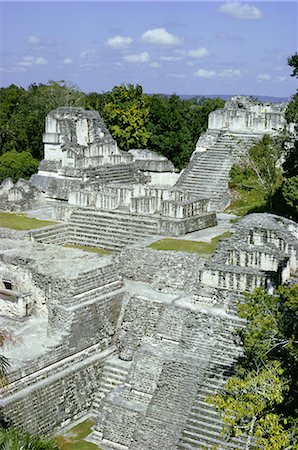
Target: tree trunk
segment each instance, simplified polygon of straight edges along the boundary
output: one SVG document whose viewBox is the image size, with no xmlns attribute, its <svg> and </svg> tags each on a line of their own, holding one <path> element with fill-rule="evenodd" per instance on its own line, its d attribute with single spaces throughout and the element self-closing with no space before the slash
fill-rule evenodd
<svg viewBox="0 0 298 450">
<path fill-rule="evenodd" d="M 253 416 L 251 423 L 249 432 L 245 446 L 245 450 L 249 450 L 252 442 L 253 432 L 255 424 L 257 417 L 255 416 Z"/>
</svg>

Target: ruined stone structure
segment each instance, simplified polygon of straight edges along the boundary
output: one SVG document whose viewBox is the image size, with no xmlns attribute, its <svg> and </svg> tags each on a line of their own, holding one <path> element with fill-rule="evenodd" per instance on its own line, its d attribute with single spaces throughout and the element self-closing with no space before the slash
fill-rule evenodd
<svg viewBox="0 0 298 450">
<path fill-rule="evenodd" d="M 28 209 L 34 206 L 39 196 L 39 192 L 32 186 L 30 182 L 20 178 L 15 184 L 11 178 L 8 178 L 0 184 L 0 209 L 8 211 L 19 211 Z"/>
<path fill-rule="evenodd" d="M 225 108 L 209 113 L 207 133 L 201 135 L 197 143 L 196 148 L 187 167 L 182 173 L 176 184 L 180 188 L 184 188 L 193 195 L 201 195 L 211 198 L 211 208 L 219 211 L 228 206 L 230 200 L 228 187 L 229 173 L 232 166 L 247 149 L 258 142 L 264 134 L 275 135 L 282 131 L 286 125 L 285 117 L 286 103 L 276 104 L 267 103 L 261 104 L 256 99 L 240 96 L 235 96 L 225 103 Z"/>
<path fill-rule="evenodd" d="M 0 390 L 0 407 L 3 418 L 32 432 L 50 433 L 90 413 L 96 421 L 90 440 L 106 450 L 175 450 L 212 449 L 215 444 L 219 450 L 244 449 L 242 440 L 227 441 L 220 435 L 221 419 L 206 401 L 206 395 L 218 392 L 233 372 L 233 365 L 242 350 L 233 333 L 236 328 L 246 326 L 237 314 L 236 305 L 242 298 L 242 292 L 261 287 L 271 292 L 298 270 L 298 225 L 292 221 L 269 214 L 252 214 L 235 224 L 231 238 L 222 240 L 215 254 L 209 258 L 181 252 L 162 252 L 147 248 L 143 239 L 157 235 L 177 236 L 215 224 L 216 216 L 210 209 L 208 195 L 198 196 L 195 188 L 184 186 L 188 170 L 190 181 L 198 160 L 208 162 L 213 153 L 225 174 L 226 160 L 217 156 L 227 148 L 222 142 L 229 137 L 224 130 L 231 125 L 234 134 L 239 115 L 242 128 L 245 115 L 248 129 L 253 122 L 249 107 L 241 108 L 237 99 L 237 112 L 228 106 L 209 123 L 221 127 L 207 132 L 176 187 L 142 182 L 156 173 L 162 179 L 163 169 L 173 172 L 170 162 L 151 155 L 144 159 L 138 150 L 123 154 L 109 134 L 97 113 L 77 109 L 61 108 L 48 116 L 45 137 L 45 158 L 29 186 L 31 199 L 36 197 L 36 189 L 48 196 L 65 200 L 57 205 L 55 215 L 63 223 L 24 233 L 0 228 L 0 326 L 14 337 L 1 350 L 10 362 L 9 383 Z M 0 188 L 0 205 L 17 204 L 18 188 L 7 180 Z M 64 247 L 65 243 L 97 246 L 113 250 L 110 256 L 102 256 Z M 266 132 L 278 123 L 275 114 L 265 122 Z M 255 111 L 255 120 L 266 113 L 260 108 Z M 225 193 L 221 191 L 214 203 L 223 201 Z M 245 132 L 236 134 L 243 145 Z M 215 176 L 210 171 L 208 185 Z"/>
<path fill-rule="evenodd" d="M 119 150 L 116 143 L 106 128 L 98 113 L 93 111 L 86 111 L 80 108 L 58 108 L 46 117 L 46 131 L 43 138 L 45 153 L 45 157 L 40 165 L 38 173 L 31 178 L 31 185 L 42 192 L 48 197 L 64 199 L 56 209 L 55 218 L 68 223 L 36 231 L 32 234 L 38 242 L 55 243 L 64 242 L 95 246 L 113 250 L 118 250 L 124 246 L 153 234 L 173 236 L 177 236 L 211 226 L 216 225 L 216 215 L 210 209 L 210 203 L 207 197 L 191 195 L 183 189 L 173 187 L 168 183 L 175 180 L 176 173 L 173 164 L 167 159 L 147 150 L 132 150 L 125 152 Z M 164 182 L 166 178 L 168 184 L 153 184 L 153 181 Z"/>
<path fill-rule="evenodd" d="M 197 255 L 172 252 L 162 252 L 137 246 L 128 247 L 113 256 L 103 257 L 76 250 L 31 242 L 30 233 L 18 234 L 19 240 L 6 239 L 3 230 L 0 245 L 0 297 L 7 309 L 1 308 L 1 326 L 23 337 L 4 349 L 12 362 L 9 386 L 2 388 L 0 403 L 4 417 L 10 417 L 14 423 L 34 432 L 52 432 L 69 421 L 90 413 L 96 418 L 96 425 L 90 439 L 104 449 L 141 450 L 212 448 L 216 444 L 219 449 L 244 448 L 240 440 L 226 442 L 220 434 L 221 420 L 205 400 L 205 396 L 217 392 L 232 373 L 232 365 L 242 352 L 232 333 L 234 329 L 246 325 L 237 316 L 235 305 L 241 298 L 241 292 L 260 286 L 271 291 L 297 270 L 298 243 L 298 226 L 292 221 L 268 214 L 254 214 L 243 219 L 235 225 L 231 239 L 223 240 L 213 257 L 205 259 Z M 10 308 L 16 298 L 30 298 L 30 308 Z"/>
<path fill-rule="evenodd" d="M 44 148 L 44 158 L 39 167 L 38 174 L 31 177 L 31 184 L 49 197 L 67 200 L 69 192 L 78 188 L 88 185 L 92 182 L 98 185 L 114 182 L 121 183 L 135 183 L 144 179 L 142 172 L 147 172 L 147 177 L 151 173 L 159 173 L 166 172 L 170 174 L 175 172 L 174 166 L 167 159 L 147 150 L 131 150 L 127 152 L 121 151 L 105 125 L 98 112 L 85 110 L 81 108 L 69 107 L 63 107 L 53 111 L 46 116 L 45 132 L 43 136 Z"/>
</svg>

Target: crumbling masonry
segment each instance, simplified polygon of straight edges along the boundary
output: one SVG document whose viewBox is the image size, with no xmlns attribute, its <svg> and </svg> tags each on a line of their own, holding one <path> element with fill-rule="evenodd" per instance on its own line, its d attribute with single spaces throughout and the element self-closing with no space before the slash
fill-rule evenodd
<svg viewBox="0 0 298 450">
<path fill-rule="evenodd" d="M 15 338 L 2 349 L 12 364 L 8 384 L 1 389 L 1 415 L 16 425 L 37 433 L 51 433 L 79 418 L 92 414 L 96 421 L 90 440 L 104 449 L 137 450 L 212 449 L 215 444 L 220 449 L 244 449 L 241 440 L 226 441 L 220 434 L 221 422 L 217 414 L 205 400 L 206 395 L 216 393 L 231 374 L 233 364 L 242 351 L 232 331 L 246 325 L 237 315 L 236 307 L 243 291 L 250 291 L 259 286 L 271 292 L 280 284 L 286 282 L 297 269 L 298 225 L 292 221 L 269 214 L 253 214 L 234 224 L 232 238 L 222 240 L 215 254 L 209 260 L 193 253 L 163 252 L 147 248 L 144 239 L 156 234 L 178 235 L 216 223 L 207 196 L 196 197 L 184 188 L 150 184 L 149 177 L 163 177 L 163 171 L 155 172 L 151 170 L 154 164 L 174 172 L 169 162 L 152 158 L 143 165 L 140 155 L 135 169 L 137 151 L 131 157 L 123 154 L 109 135 L 98 115 L 80 110 L 77 120 L 69 120 L 69 108 L 51 113 L 44 138 L 47 150 L 53 157 L 48 156 L 30 185 L 37 200 L 43 191 L 64 201 L 57 203 L 55 214 L 66 222 L 32 232 L 16 232 L 0 229 L 0 328 L 10 331 Z M 62 246 L 67 242 L 89 244 L 114 250 L 108 257 Z M 118 174 L 130 173 L 133 179 L 127 184 L 118 180 L 106 183 L 103 176 L 113 167 L 112 158 L 116 165 L 124 165 Z M 3 188 L 3 205 L 9 205 L 8 194 L 13 186 L 7 181 Z M 90 137 L 85 142 L 78 132 Z M 10 204 L 18 205 L 16 198 Z"/>
</svg>

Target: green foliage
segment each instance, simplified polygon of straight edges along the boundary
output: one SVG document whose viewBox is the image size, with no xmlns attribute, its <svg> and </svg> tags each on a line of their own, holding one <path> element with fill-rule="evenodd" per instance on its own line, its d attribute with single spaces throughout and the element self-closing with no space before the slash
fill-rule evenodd
<svg viewBox="0 0 298 450">
<path fill-rule="evenodd" d="M 196 144 L 198 138 L 202 132 L 206 131 L 208 124 L 208 115 L 211 111 L 224 107 L 224 101 L 218 98 L 214 99 L 199 99 L 181 100 L 175 93 L 168 98 L 161 95 L 153 95 L 149 97 L 150 117 L 149 129 L 151 136 L 148 142 L 148 147 L 152 150 L 165 156 L 171 160 L 177 168 L 182 169 L 187 164 Z"/>
<path fill-rule="evenodd" d="M 32 84 L 27 91 L 14 85 L 0 89 L 0 148 L 2 153 L 14 150 L 18 152 L 27 151 L 31 153 L 36 159 L 42 159 L 43 153 L 42 134 L 44 130 L 44 124 L 45 116 L 52 110 L 61 106 L 84 106 L 85 98 L 85 94 L 81 93 L 76 86 L 64 81 L 50 81 L 46 84 Z"/>
<path fill-rule="evenodd" d="M 296 77 L 298 77 L 298 56 L 297 51 L 295 54 L 288 58 L 288 65 L 293 68 L 293 72 L 292 72 L 291 76 Z"/>
<path fill-rule="evenodd" d="M 280 161 L 282 156 L 285 152 L 284 147 L 285 137 L 272 138 L 266 134 L 258 144 L 250 148 L 247 154 L 242 157 L 239 163 L 233 165 L 230 172 L 230 188 L 235 190 L 238 194 L 238 197 L 243 198 L 248 191 L 249 193 L 250 201 L 259 205 L 267 205 L 271 212 L 273 209 L 273 201 L 274 195 L 280 187 L 282 183 L 282 173 Z M 252 206 L 248 204 L 248 209 L 244 209 L 246 214 Z"/>
<path fill-rule="evenodd" d="M 113 137 L 115 138 L 120 148 L 124 150 L 128 150 L 134 148 L 145 148 L 150 134 L 147 129 L 149 115 L 148 100 L 147 96 L 143 93 L 142 87 L 137 84 L 135 88 L 132 84 L 126 85 L 122 84 L 119 86 L 115 86 L 109 95 L 109 101 L 103 106 L 103 117 L 106 124 Z"/>
<path fill-rule="evenodd" d="M 292 209 L 295 216 L 296 218 L 298 215 L 298 175 L 293 177 L 292 177 L 285 180 L 283 184 L 282 190 L 283 196 L 287 205 Z"/>
<path fill-rule="evenodd" d="M 239 305 L 239 315 L 247 321 L 246 329 L 240 329 L 239 333 L 244 349 L 244 356 L 240 359 L 236 375 L 228 380 L 223 392 L 214 397 L 208 398 L 208 402 L 216 406 L 224 418 L 224 427 L 223 432 L 230 436 L 238 436 L 245 433 L 250 444 L 250 438 L 256 439 L 256 447 L 271 450 L 298 449 L 297 440 L 298 390 L 297 381 L 298 361 L 298 284 L 289 287 L 280 286 L 272 296 L 260 289 L 256 289 L 252 294 L 245 294 L 244 302 Z"/>
<path fill-rule="evenodd" d="M 19 178 L 29 179 L 32 174 L 36 172 L 39 164 L 38 160 L 33 157 L 30 152 L 24 151 L 19 153 L 14 150 L 4 153 L 0 158 L 0 182 L 7 178 L 11 177 L 15 183 Z"/>
<path fill-rule="evenodd" d="M 46 439 L 42 439 L 41 437 L 33 435 L 24 431 L 12 428 L 6 429 L 0 427 L 0 450 L 58 450 L 58 447 L 54 441 Z"/>
<path fill-rule="evenodd" d="M 214 405 L 222 414 L 224 424 L 222 433 L 237 437 L 246 436 L 246 445 L 248 449 L 252 441 L 257 448 L 262 448 L 265 450 L 279 450 L 287 447 L 290 443 L 290 436 L 283 426 L 282 420 L 276 413 L 272 412 L 277 405 L 281 404 L 287 391 L 287 387 L 282 378 L 283 371 L 278 362 L 275 361 L 271 364 L 259 371 L 252 371 L 247 374 L 244 372 L 238 376 L 231 377 L 228 381 L 225 387 L 224 392 L 208 399 L 208 402 Z"/>
</svg>

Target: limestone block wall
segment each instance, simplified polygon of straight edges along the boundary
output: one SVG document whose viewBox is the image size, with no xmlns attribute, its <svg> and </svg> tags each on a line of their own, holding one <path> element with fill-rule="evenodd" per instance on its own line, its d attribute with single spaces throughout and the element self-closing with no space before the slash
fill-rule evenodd
<svg viewBox="0 0 298 450">
<path fill-rule="evenodd" d="M 245 132 L 249 131 L 257 133 L 275 133 L 279 130 L 282 130 L 286 124 L 284 113 L 287 105 L 286 103 L 275 104 L 265 103 L 267 104 L 262 104 L 248 97 L 238 96 L 234 96 L 226 103 L 223 109 L 215 111 L 209 114 L 208 121 L 208 129 L 213 130 L 219 130 L 226 129 L 232 132 Z"/>
<path fill-rule="evenodd" d="M 203 267 L 204 261 L 199 255 L 187 253 L 170 251 L 164 252 L 160 252 L 156 250 L 143 248 L 131 247 L 123 250 L 117 257 L 117 261 L 120 273 L 125 278 L 137 281 L 151 282 L 154 287 L 163 291 L 167 291 L 172 292 L 178 290 L 191 291 L 197 284 L 199 270 Z"/>
<path fill-rule="evenodd" d="M 160 318 L 163 313 L 166 305 L 160 301 L 148 301 L 148 299 L 137 296 L 133 296 L 126 305 L 124 315 L 120 324 L 117 330 L 117 348 L 121 359 L 131 361 L 135 352 L 144 337 L 152 337 L 156 334 L 158 325 Z"/>
<path fill-rule="evenodd" d="M 13 426 L 21 427 L 33 433 L 42 434 L 52 433 L 60 427 L 76 419 L 85 415 L 91 407 L 95 392 L 99 385 L 101 376 L 102 368 L 107 355 L 99 353 L 70 366 L 66 363 L 57 369 L 54 365 L 49 371 L 46 378 L 36 382 L 30 386 L 25 386 L 14 394 L 0 400 L 0 404 L 3 417 L 9 421 Z"/>
</svg>

